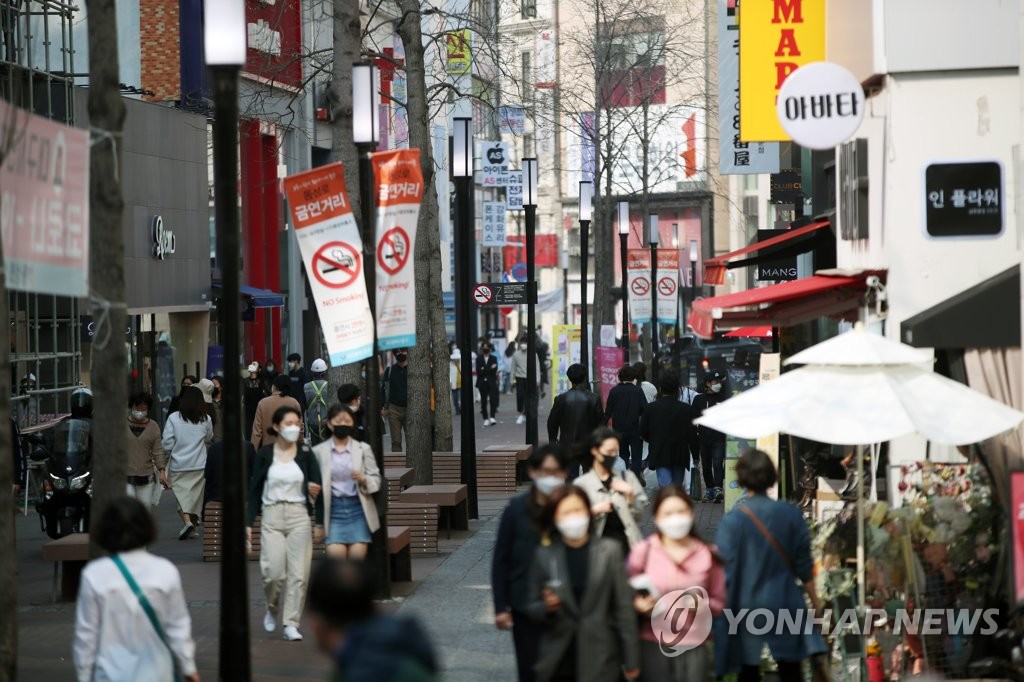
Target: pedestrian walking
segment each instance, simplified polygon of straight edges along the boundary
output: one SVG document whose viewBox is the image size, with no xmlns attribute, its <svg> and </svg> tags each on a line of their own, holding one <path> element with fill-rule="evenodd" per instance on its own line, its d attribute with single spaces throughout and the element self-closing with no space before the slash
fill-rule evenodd
<svg viewBox="0 0 1024 682">
<path fill-rule="evenodd" d="M 198 381 L 197 377 L 193 375 L 185 375 L 182 380 L 180 387 L 179 394 L 173 397 L 170 402 L 168 409 L 168 416 L 176 412 L 180 409 L 180 403 L 186 389 L 196 384 Z"/>
<path fill-rule="evenodd" d="M 320 475 L 323 492 L 325 544 L 328 555 L 343 558 L 364 559 L 373 535 L 381 526 L 372 495 L 381 489 L 381 474 L 370 446 L 355 439 L 355 416 L 347 406 L 335 405 L 329 409 L 328 418 L 331 438 L 313 448 L 320 467 Z"/>
<path fill-rule="evenodd" d="M 223 438 L 223 431 L 222 426 L 219 422 L 219 417 L 217 408 L 214 403 L 214 397 L 215 386 L 211 379 L 203 378 L 194 385 L 202 392 L 204 403 L 203 408 L 206 415 L 210 418 L 213 428 L 213 442 L 217 442 Z"/>
<path fill-rule="evenodd" d="M 286 406 L 292 407 L 300 413 L 300 420 L 302 413 L 300 405 L 294 398 L 289 395 L 291 380 L 287 375 L 277 375 L 273 383 L 271 395 L 259 401 L 251 432 L 250 442 L 258 449 L 276 443 L 276 438 L 268 427 L 271 423 L 271 419 L 281 407 Z"/>
<path fill-rule="evenodd" d="M 643 361 L 634 362 L 632 366 L 634 371 L 635 379 L 635 383 L 641 388 L 648 403 L 654 402 L 659 395 L 657 387 L 653 383 L 647 379 L 647 366 Z"/>
<path fill-rule="evenodd" d="M 512 630 L 519 682 L 531 682 L 536 679 L 533 667 L 537 660 L 538 648 L 542 630 L 527 614 L 529 599 L 527 591 L 527 578 L 537 548 L 541 540 L 541 514 L 548 497 L 566 481 L 568 461 L 563 449 L 551 443 L 535 449 L 527 460 L 527 470 L 532 482 L 530 489 L 512 498 L 502 514 L 492 558 L 492 588 L 496 628 L 503 630 Z"/>
<path fill-rule="evenodd" d="M 259 363 L 255 361 L 246 367 L 247 375 L 243 387 L 243 399 L 246 421 L 243 434 L 247 435 L 251 434 L 259 402 L 270 394 L 261 377 L 261 368 Z"/>
<path fill-rule="evenodd" d="M 212 396 L 212 405 L 214 413 L 214 443 L 219 442 L 223 440 L 223 377 L 219 375 L 214 375 L 209 379 L 213 385 Z"/>
<path fill-rule="evenodd" d="M 582 459 L 589 470 L 576 480 L 575 484 L 585 491 L 591 502 L 591 511 L 594 518 L 594 532 L 597 537 L 615 540 L 620 544 L 624 556 L 628 554 L 629 548 L 643 539 L 638 523 L 649 501 L 643 486 L 634 473 L 626 468 L 620 456 L 620 439 L 612 429 L 602 426 L 591 434 Z"/>
<path fill-rule="evenodd" d="M 497 424 L 496 415 L 499 407 L 498 362 L 493 353 L 493 347 L 490 343 L 485 341 L 481 346 L 480 353 L 476 359 L 476 387 L 479 391 L 481 411 L 484 426 Z"/>
<path fill-rule="evenodd" d="M 710 502 L 722 502 L 724 498 L 724 479 L 726 434 L 704 426 L 695 425 L 693 433 L 696 443 L 695 449 L 699 454 L 706 491 L 704 500 Z M 721 403 L 725 399 L 723 392 L 725 377 L 721 372 L 713 371 L 704 378 L 704 391 L 694 398 L 691 407 L 691 415 L 694 420 L 700 417 L 709 408 Z"/>
<path fill-rule="evenodd" d="M 535 337 L 536 354 L 540 365 L 539 379 L 540 385 L 540 398 L 546 397 L 546 387 L 548 382 L 550 367 L 550 347 L 543 335 L 539 325 L 536 330 Z"/>
<path fill-rule="evenodd" d="M 408 389 L 408 353 L 406 347 L 394 350 L 394 363 L 386 369 L 382 378 L 381 402 L 383 406 L 382 415 L 387 419 L 389 428 L 392 446 L 392 452 L 403 452 L 403 433 L 406 428 Z"/>
<path fill-rule="evenodd" d="M 571 385 L 570 389 L 555 398 L 547 423 L 549 442 L 560 444 L 570 452 L 577 452 L 585 447 L 585 442 L 592 432 L 602 424 L 604 417 L 600 396 L 589 390 L 586 369 L 582 364 L 574 363 L 567 368 L 566 375 Z M 573 481 L 579 474 L 579 461 L 570 464 L 569 478 Z"/>
<path fill-rule="evenodd" d="M 365 411 L 362 405 L 360 388 L 354 384 L 344 384 L 339 387 L 337 392 L 338 400 L 340 404 L 349 408 L 355 416 L 356 423 L 354 437 L 361 442 L 367 442 L 367 434 L 365 424 Z M 381 428 L 383 425 L 383 420 L 380 421 Z M 380 432 L 383 433 L 382 427 Z"/>
<path fill-rule="evenodd" d="M 299 402 L 301 410 L 305 413 L 307 406 L 307 401 L 304 388 L 313 378 L 311 372 L 305 368 L 302 362 L 302 356 L 298 353 L 292 353 L 286 358 L 288 365 L 288 376 L 291 380 L 291 384 L 289 394 Z"/>
<path fill-rule="evenodd" d="M 557 681 L 618 682 L 624 677 L 628 680 L 638 679 L 640 669 L 640 659 L 637 620 L 632 603 L 632 591 L 627 582 L 622 551 L 618 543 L 598 537 L 592 530 L 591 505 L 585 490 L 575 485 L 566 485 L 555 490 L 548 499 L 542 514 L 542 527 L 548 539 L 537 549 L 528 579 L 529 613 L 541 626 L 542 633 L 535 673 L 540 682 Z"/>
<path fill-rule="evenodd" d="M 647 401 L 641 388 L 634 383 L 635 373 L 631 366 L 625 365 L 618 370 L 619 383 L 610 390 L 605 411 L 605 421 L 610 421 L 611 425 L 618 434 L 623 447 L 623 458 L 639 480 L 643 481 L 643 440 L 640 433 L 640 418 L 646 408 Z"/>
<path fill-rule="evenodd" d="M 155 542 L 157 534 L 155 521 L 143 502 L 129 497 L 120 497 L 110 501 L 91 530 L 95 542 L 110 555 L 89 562 L 82 572 L 76 608 L 73 648 L 73 657 L 78 681 L 145 680 L 155 682 L 187 681 L 200 682 L 195 660 L 195 645 L 191 633 L 191 621 L 178 570 L 169 560 L 148 553 L 147 547 Z"/>
<path fill-rule="evenodd" d="M 658 485 L 663 487 L 673 483 L 689 490 L 689 477 L 691 462 L 692 427 L 689 406 L 678 401 L 679 381 L 675 373 L 666 371 L 660 378 L 660 397 L 646 408 L 641 418 L 641 436 L 649 445 L 648 467 L 656 472 Z"/>
<path fill-rule="evenodd" d="M 251 528 L 256 518 L 262 511 L 260 546 L 260 565 L 267 606 L 263 622 L 265 632 L 276 632 L 279 617 L 284 626 L 283 635 L 288 642 L 302 640 L 299 627 L 309 575 L 313 540 L 309 516 L 315 515 L 317 541 L 323 536 L 324 512 L 320 468 L 312 449 L 300 442 L 302 416 L 297 406 L 283 405 L 274 412 L 269 429 L 276 440 L 258 450 L 250 481 L 248 501 L 247 543 L 251 546 Z"/>
<path fill-rule="evenodd" d="M 716 544 L 725 566 L 727 590 L 726 603 L 735 614 L 744 609 L 766 609 L 774 614 L 803 612 L 807 608 L 805 593 L 816 613 L 820 609 L 814 582 L 809 530 L 800 510 L 794 505 L 769 498 L 767 493 L 777 482 L 776 468 L 768 455 L 758 450 L 748 450 L 738 459 L 736 467 L 737 481 L 749 494 L 722 518 L 716 536 Z M 793 633 L 773 630 L 767 634 L 756 635 L 742 625 L 733 631 L 722 619 L 716 619 L 714 626 L 714 647 L 716 675 L 738 673 L 739 682 L 755 682 L 760 680 L 760 665 L 763 648 L 767 645 L 778 666 L 780 680 L 785 682 L 802 680 L 801 661 L 827 651 L 824 639 L 816 632 Z"/>
<path fill-rule="evenodd" d="M 311 372 L 309 381 L 302 387 L 304 398 L 304 423 L 311 445 L 315 446 L 322 442 L 330 437 L 327 396 L 328 385 L 327 374 L 328 368 L 326 362 L 319 358 L 312 362 L 310 368 Z"/>
<path fill-rule="evenodd" d="M 129 414 L 127 419 L 128 443 L 126 468 L 127 478 L 127 495 L 140 500 L 148 506 L 154 509 L 159 498 L 155 489 L 161 487 L 166 478 L 166 457 L 162 443 L 162 435 L 156 423 L 148 417 L 154 401 L 148 393 L 138 392 L 129 397 Z"/>
<path fill-rule="evenodd" d="M 187 388 L 183 393 L 179 410 L 169 416 L 163 430 L 162 445 L 168 457 L 168 478 L 162 482 L 171 489 L 177 499 L 178 512 L 184 524 L 178 535 L 180 541 L 193 535 L 199 522 L 204 494 L 205 478 L 204 474 L 207 456 L 207 447 L 213 440 L 213 425 L 205 410 L 203 395 L 199 388 L 193 386 Z"/>
<path fill-rule="evenodd" d="M 522 425 L 525 421 L 525 416 L 527 400 L 534 400 L 538 389 L 541 376 L 541 368 L 539 357 L 535 357 L 537 385 L 528 387 L 528 346 L 525 336 L 520 341 L 517 348 L 510 361 L 510 374 L 514 380 L 516 395 L 516 402 L 518 415 L 516 423 Z"/>
<path fill-rule="evenodd" d="M 449 342 L 449 382 L 454 413 L 456 416 L 461 415 L 461 399 L 462 377 L 461 363 L 462 359 L 461 352 L 458 347 L 454 342 Z"/>
<path fill-rule="evenodd" d="M 681 486 L 671 483 L 659 489 L 654 501 L 653 514 L 656 532 L 632 548 L 627 563 L 627 572 L 636 591 L 633 600 L 634 607 L 640 618 L 641 652 L 641 679 L 647 682 L 687 682 L 711 679 L 713 667 L 709 649 L 710 635 L 704 643 L 686 641 L 692 648 L 676 656 L 662 654 L 662 642 L 652 626 L 652 613 L 658 600 L 664 595 L 697 587 L 703 588 L 708 596 L 707 606 L 714 617 L 720 615 L 724 609 L 726 588 L 722 561 L 713 548 L 703 540 L 694 524 L 694 504 Z"/>
<path fill-rule="evenodd" d="M 414 617 L 378 613 L 374 597 L 376 591 L 371 567 L 364 562 L 328 557 L 320 561 L 310 580 L 308 603 L 309 624 L 320 651 L 330 656 L 335 666 L 334 680 L 349 682 L 432 682 L 439 679 L 439 665 L 428 634 Z"/>
</svg>

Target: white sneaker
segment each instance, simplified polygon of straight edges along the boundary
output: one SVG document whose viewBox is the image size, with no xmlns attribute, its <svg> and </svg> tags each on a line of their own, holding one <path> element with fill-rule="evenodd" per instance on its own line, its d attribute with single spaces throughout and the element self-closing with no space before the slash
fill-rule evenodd
<svg viewBox="0 0 1024 682">
<path fill-rule="evenodd" d="M 263 622 L 263 627 L 267 633 L 273 633 L 276 629 L 277 626 L 275 617 L 273 615 L 269 610 L 267 610 L 264 617 Z"/>
<path fill-rule="evenodd" d="M 488 418 L 484 418 L 482 422 L 483 427 L 484 426 L 488 426 L 489 424 L 489 420 Z"/>
<path fill-rule="evenodd" d="M 497 424 L 497 420 L 496 419 L 492 417 L 490 420 L 490 425 L 492 425 L 492 426 Z"/>
<path fill-rule="evenodd" d="M 516 420 L 516 424 L 520 425 L 525 423 L 525 416 L 521 415 L 519 415 Z"/>
<path fill-rule="evenodd" d="M 303 637 L 296 627 L 291 625 L 285 625 L 283 632 L 283 638 L 288 641 L 301 641 Z"/>
</svg>

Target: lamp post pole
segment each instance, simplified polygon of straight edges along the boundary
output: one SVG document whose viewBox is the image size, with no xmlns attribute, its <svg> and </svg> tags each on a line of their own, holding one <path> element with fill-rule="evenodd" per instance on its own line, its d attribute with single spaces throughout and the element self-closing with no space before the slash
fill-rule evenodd
<svg viewBox="0 0 1024 682">
<path fill-rule="evenodd" d="M 379 69 L 371 63 L 361 62 L 352 65 L 353 103 L 353 138 L 359 155 L 361 236 L 363 243 L 363 273 L 372 318 L 376 321 L 376 261 L 375 186 L 371 155 L 376 148 L 379 137 L 379 124 L 376 105 L 379 88 Z M 367 435 L 379 470 L 384 471 L 382 434 L 379 416 L 381 412 L 379 351 L 375 330 L 372 352 L 367 364 L 366 379 L 367 417 Z M 387 549 L 387 495 L 382 489 L 373 495 L 381 526 L 370 545 L 368 560 L 377 576 L 377 598 L 390 598 L 390 567 Z"/>
<path fill-rule="evenodd" d="M 589 366 L 588 303 L 588 277 L 590 229 L 593 211 L 593 183 L 589 181 L 580 181 L 579 186 L 579 217 L 581 248 L 581 346 L 580 363 L 589 371 Z"/>
<path fill-rule="evenodd" d="M 629 226 L 629 203 L 621 200 L 618 204 L 618 228 L 620 244 L 620 272 L 622 299 L 622 334 L 623 362 L 628 364 L 630 351 L 630 326 L 628 296 L 627 262 Z"/>
<path fill-rule="evenodd" d="M 698 240 L 690 240 L 689 245 L 690 277 L 690 306 L 692 315 L 693 305 L 697 295 L 696 266 L 699 259 Z M 683 329 L 685 330 L 686 326 L 684 321 Z"/>
<path fill-rule="evenodd" d="M 460 348 L 462 377 L 461 392 L 462 415 L 460 421 L 460 481 L 467 486 L 467 504 L 469 518 L 479 518 L 476 466 L 475 419 L 473 412 L 474 399 L 473 384 L 473 334 L 471 293 L 473 289 L 473 225 L 474 221 L 473 176 L 473 140 L 471 126 L 472 119 L 459 117 L 453 120 L 450 167 L 455 187 L 456 251 L 455 265 L 457 286 L 456 305 L 457 344 Z"/>
<path fill-rule="evenodd" d="M 657 249 L 659 242 L 659 216 L 653 213 L 649 215 L 649 234 L 651 269 L 651 301 L 652 305 L 651 316 L 651 346 L 652 350 L 651 367 L 651 381 L 656 384 L 659 374 L 659 352 L 658 313 L 657 309 L 658 289 Z"/>
<path fill-rule="evenodd" d="M 224 0 L 205 5 L 205 58 L 212 71 L 214 90 L 214 127 L 213 136 L 215 215 L 217 259 L 222 278 L 221 308 L 226 370 L 224 374 L 224 443 L 222 481 L 223 513 L 219 655 L 220 679 L 246 682 L 251 679 L 248 597 L 248 563 L 245 542 L 245 484 L 247 477 L 242 440 L 242 379 L 237 369 L 241 351 L 240 250 L 240 219 L 238 205 L 238 77 L 246 58 L 245 0 Z"/>
<path fill-rule="evenodd" d="M 538 446 L 538 420 L 537 416 L 538 400 L 537 352 L 536 345 L 536 311 L 537 289 L 535 269 L 535 245 L 536 215 L 538 192 L 538 162 L 536 158 L 526 158 L 522 159 L 524 174 L 524 206 L 526 229 L 527 289 L 528 293 L 527 314 L 527 371 L 526 414 L 526 442 L 534 447 Z"/>
</svg>

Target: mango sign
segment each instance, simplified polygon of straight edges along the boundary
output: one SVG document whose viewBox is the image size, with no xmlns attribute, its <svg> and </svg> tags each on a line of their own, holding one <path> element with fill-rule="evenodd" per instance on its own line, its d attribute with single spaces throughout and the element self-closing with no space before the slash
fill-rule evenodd
<svg viewBox="0 0 1024 682">
<path fill-rule="evenodd" d="M 825 60 L 825 0 L 744 0 L 740 5 L 740 138 L 742 142 L 760 142 L 789 141 L 790 137 L 784 130 L 776 113 L 776 100 L 780 90 L 787 77 L 804 64 Z"/>
</svg>

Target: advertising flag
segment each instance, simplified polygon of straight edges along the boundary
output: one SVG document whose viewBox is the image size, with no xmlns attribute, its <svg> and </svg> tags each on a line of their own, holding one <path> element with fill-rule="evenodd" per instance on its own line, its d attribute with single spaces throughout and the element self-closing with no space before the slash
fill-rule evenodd
<svg viewBox="0 0 1024 682">
<path fill-rule="evenodd" d="M 552 332 L 551 390 L 553 403 L 556 396 L 563 393 L 571 387 L 566 374 L 568 367 L 572 364 L 581 362 L 581 350 L 582 330 L 579 325 L 554 325 Z"/>
<path fill-rule="evenodd" d="M 623 353 L 621 348 L 613 347 L 597 346 L 595 350 L 596 373 L 601 385 L 602 404 L 607 405 L 609 395 L 612 388 L 618 384 L 618 370 L 623 366 Z"/>
<path fill-rule="evenodd" d="M 371 154 L 377 188 L 376 263 L 376 304 L 378 348 L 383 351 L 416 345 L 414 260 L 413 255 L 418 217 L 423 193 L 423 182 L 419 149 L 401 149 Z"/>
<path fill-rule="evenodd" d="M 659 324 L 674 325 L 677 319 L 678 307 L 678 294 L 679 268 L 680 262 L 678 249 L 657 249 L 656 287 L 658 288 L 657 301 L 657 316 Z"/>
<path fill-rule="evenodd" d="M 365 285 L 363 245 L 347 195 L 342 164 L 335 163 L 287 177 L 284 184 L 294 229 L 333 367 L 369 358 L 373 353 L 374 326 Z"/>
<path fill-rule="evenodd" d="M 641 324 L 650 323 L 652 314 L 651 305 L 651 261 L 649 249 L 629 249 L 627 253 L 627 280 L 630 320 L 631 324 Z"/>
</svg>

